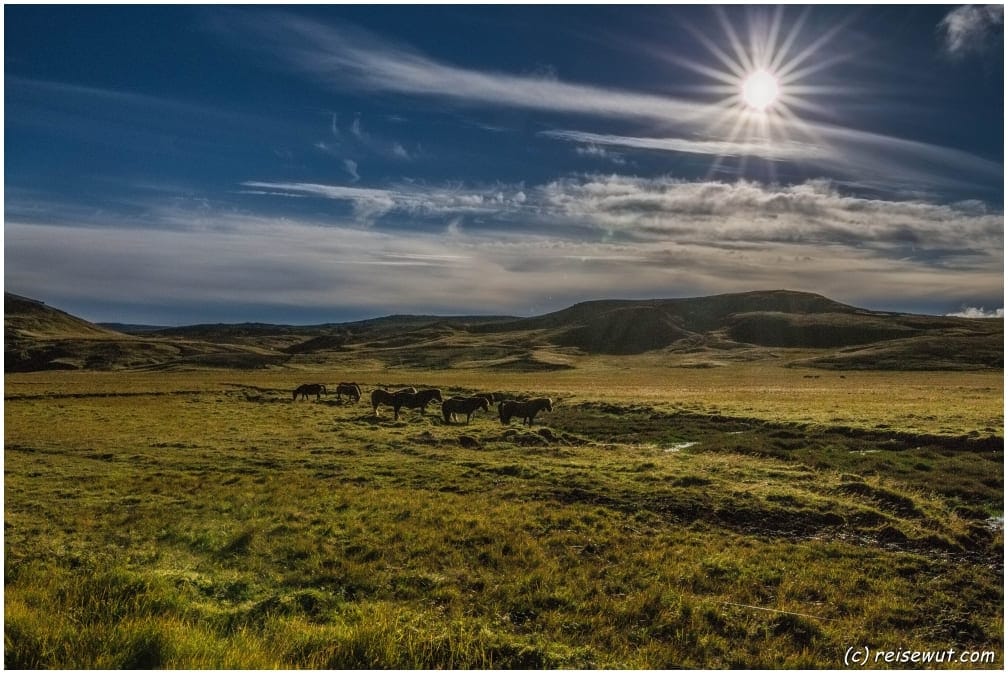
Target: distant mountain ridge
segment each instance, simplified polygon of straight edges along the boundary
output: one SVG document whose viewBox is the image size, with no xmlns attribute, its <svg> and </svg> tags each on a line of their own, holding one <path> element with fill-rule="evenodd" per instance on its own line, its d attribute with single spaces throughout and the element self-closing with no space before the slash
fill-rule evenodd
<svg viewBox="0 0 1008 674">
<path fill-rule="evenodd" d="M 156 329 L 151 326 L 119 326 L 130 335 L 88 322 L 29 298 L 5 293 L 5 370 L 68 368 L 103 369 L 130 367 L 263 367 L 350 361 L 418 368 L 479 367 L 533 371 L 572 367 L 577 358 L 594 355 L 625 356 L 656 352 L 679 358 L 684 354 L 714 354 L 706 362 L 725 361 L 724 354 L 745 352 L 747 360 L 777 356 L 774 349 L 809 350 L 805 365 L 842 369 L 970 369 L 1003 367 L 1003 319 L 971 319 L 871 311 L 843 304 L 817 294 L 783 290 L 772 290 L 675 299 L 586 301 L 536 317 L 396 315 L 358 321 L 299 326 L 258 323 L 198 325 Z"/>
</svg>

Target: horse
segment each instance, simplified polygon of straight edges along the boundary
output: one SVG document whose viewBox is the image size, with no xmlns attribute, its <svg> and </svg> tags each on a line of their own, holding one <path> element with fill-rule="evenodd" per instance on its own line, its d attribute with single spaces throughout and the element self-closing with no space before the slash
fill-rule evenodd
<svg viewBox="0 0 1008 674">
<path fill-rule="evenodd" d="M 455 397 L 443 401 L 442 406 L 442 413 L 446 423 L 451 423 L 456 413 L 465 413 L 467 416 L 466 424 L 470 423 L 471 417 L 478 408 L 482 408 L 485 412 L 489 410 L 489 404 L 485 396 L 479 395 L 467 398 Z"/>
<path fill-rule="evenodd" d="M 384 389 L 376 389 L 372 391 L 371 399 L 374 415 L 378 417 L 378 407 L 382 404 L 396 408 L 395 401 L 396 396 L 402 394 L 416 394 L 417 389 L 413 387 L 407 387 L 394 392 L 390 392 Z"/>
<path fill-rule="evenodd" d="M 507 400 L 500 403 L 498 407 L 500 418 L 502 424 L 509 424 L 512 416 L 517 416 L 523 418 L 523 424 L 532 425 L 533 420 L 537 413 L 544 409 L 548 411 L 552 411 L 552 400 L 549 398 L 538 398 L 524 402 L 511 400 Z"/>
<path fill-rule="evenodd" d="M 320 400 L 321 395 L 327 393 L 325 386 L 322 384 L 302 384 L 294 390 L 293 394 L 292 401 L 296 401 L 299 395 L 304 399 L 307 399 L 310 394 L 316 394 L 316 400 Z"/>
<path fill-rule="evenodd" d="M 408 393 L 400 392 L 395 395 L 395 399 L 393 406 L 396 421 L 398 418 L 398 413 L 400 408 L 420 409 L 421 415 L 425 414 L 426 405 L 434 401 L 443 402 L 440 389 L 423 389 L 413 393 Z"/>
<path fill-rule="evenodd" d="M 361 389 L 357 384 L 353 383 L 342 382 L 337 385 L 335 392 L 338 400 L 342 401 L 342 395 L 345 394 L 355 402 L 359 402 L 361 395 Z"/>
</svg>

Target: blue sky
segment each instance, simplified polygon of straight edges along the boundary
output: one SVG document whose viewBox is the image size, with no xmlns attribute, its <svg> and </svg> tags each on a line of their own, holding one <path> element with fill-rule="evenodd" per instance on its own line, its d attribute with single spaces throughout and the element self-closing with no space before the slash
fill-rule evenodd
<svg viewBox="0 0 1008 674">
<path fill-rule="evenodd" d="M 250 321 L 312 323 L 403 313 L 532 315 L 588 299 L 678 297 L 772 288 L 805 290 L 868 308 L 943 313 L 1003 307 L 1003 9 L 999 6 L 724 6 L 428 6 L 394 7 L 6 6 L 5 17 L 5 287 L 93 320 L 171 324 Z M 746 81 L 761 70 L 775 83 L 762 103 L 746 99 Z"/>
</svg>

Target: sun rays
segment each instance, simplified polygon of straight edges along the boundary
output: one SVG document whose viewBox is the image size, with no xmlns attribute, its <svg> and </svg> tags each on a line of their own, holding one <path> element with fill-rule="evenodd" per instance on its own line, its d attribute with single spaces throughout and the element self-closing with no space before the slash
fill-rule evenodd
<svg viewBox="0 0 1008 674">
<path fill-rule="evenodd" d="M 787 26 L 782 5 L 770 10 L 747 9 L 743 30 L 739 30 L 721 7 L 713 8 L 722 36 L 716 40 L 693 26 L 686 26 L 713 59 L 713 64 L 681 59 L 675 59 L 691 70 L 714 80 L 700 90 L 719 97 L 713 106 L 715 113 L 704 130 L 704 135 L 722 140 L 726 150 L 717 155 L 707 174 L 708 178 L 722 170 L 722 166 L 729 157 L 738 159 L 738 171 L 745 174 L 750 155 L 746 148 L 761 147 L 760 155 L 771 180 L 777 177 L 773 148 L 775 144 L 796 143 L 823 145 L 827 142 L 801 119 L 801 114 L 829 115 L 829 109 L 814 98 L 818 94 L 836 93 L 831 89 L 815 85 L 808 79 L 817 73 L 851 56 L 846 53 L 826 53 L 826 48 L 849 21 L 840 21 L 812 41 L 801 40 L 810 9 L 806 8 Z"/>
</svg>

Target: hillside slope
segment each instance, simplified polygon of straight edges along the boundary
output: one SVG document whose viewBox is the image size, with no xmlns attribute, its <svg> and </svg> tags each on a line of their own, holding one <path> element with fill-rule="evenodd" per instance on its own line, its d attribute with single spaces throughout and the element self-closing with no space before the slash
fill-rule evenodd
<svg viewBox="0 0 1008 674">
<path fill-rule="evenodd" d="M 129 335 L 96 325 L 38 301 L 10 293 L 5 293 L 4 370 L 10 372 L 67 369 L 110 369 L 164 367 L 169 364 L 179 364 L 226 367 L 259 367 L 283 362 L 284 357 L 269 349 L 229 344 L 214 344 L 191 340 L 152 338 Z"/>
<path fill-rule="evenodd" d="M 868 311 L 810 293 L 776 290 L 676 299 L 586 301 L 549 314 L 527 318 L 499 316 L 391 316 L 347 323 L 296 326 L 255 323 L 185 326 L 125 335 L 84 321 L 36 301 L 10 294 L 5 296 L 5 371 L 62 368 L 183 367 L 203 366 L 248 368 L 275 365 L 311 367 L 367 363 L 377 366 L 435 369 L 459 367 L 534 371 L 577 367 L 577 360 L 597 356 L 622 356 L 653 353 L 688 367 L 709 366 L 736 360 L 778 359 L 786 352 L 790 363 L 833 369 L 976 369 L 1003 367 L 1003 320 L 984 320 Z"/>
</svg>

